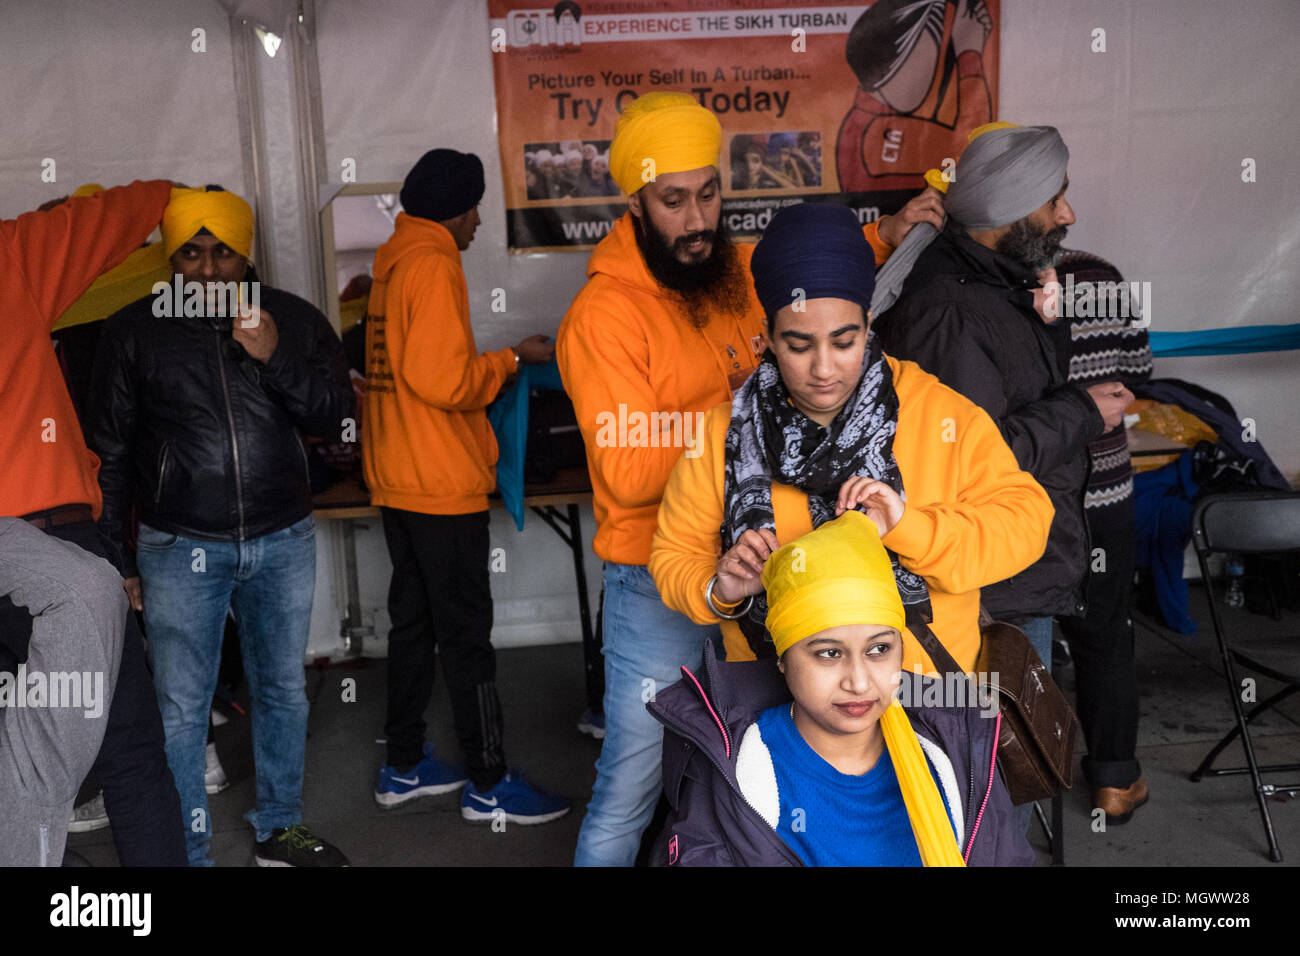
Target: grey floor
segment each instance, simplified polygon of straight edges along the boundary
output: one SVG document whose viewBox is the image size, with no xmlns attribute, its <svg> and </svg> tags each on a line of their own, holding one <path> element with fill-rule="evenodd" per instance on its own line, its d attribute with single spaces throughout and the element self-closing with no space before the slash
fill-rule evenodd
<svg viewBox="0 0 1300 956">
<path fill-rule="evenodd" d="M 584 701 L 581 647 L 569 645 L 499 651 L 499 688 L 505 718 L 508 759 L 534 783 L 573 799 L 575 810 L 559 821 L 536 827 L 508 825 L 503 832 L 461 821 L 458 794 L 427 798 L 395 810 L 380 810 L 371 797 L 377 771 L 383 760 L 384 661 L 363 659 L 357 666 L 310 670 L 307 685 L 313 700 L 304 791 L 305 823 L 343 850 L 355 866 L 564 866 L 570 864 L 585 802 L 590 796 L 599 744 L 574 728 Z M 1198 636 L 1180 636 L 1142 619 L 1137 630 L 1139 677 L 1142 694 L 1138 754 L 1152 799 L 1128 824 L 1094 832 L 1087 787 L 1079 783 L 1066 797 L 1065 830 L 1066 863 L 1072 866 L 1269 866 L 1263 832 L 1248 777 L 1224 777 L 1191 784 L 1187 776 L 1232 721 L 1202 588 L 1192 587 L 1192 610 L 1202 627 Z M 252 832 L 241 816 L 254 802 L 254 779 L 247 718 L 217 728 L 217 747 L 232 786 L 209 800 L 214 827 L 213 856 L 219 866 L 248 866 L 252 861 Z M 1293 698 L 1253 729 L 1258 753 L 1265 762 L 1300 761 L 1300 700 Z M 1270 802 L 1274 825 L 1288 865 L 1300 865 L 1300 802 L 1277 798 Z M 97 867 L 117 864 L 109 830 L 69 836 L 69 845 Z M 429 712 L 430 736 L 441 754 L 456 754 L 446 697 L 440 684 Z M 1288 614 L 1281 621 L 1229 610 L 1234 625 L 1252 631 L 1300 634 L 1300 615 Z M 1046 842 L 1036 826 L 1030 836 L 1046 863 Z M 344 680 L 355 677 L 355 702 L 344 702 Z M 1240 744 L 1232 746 L 1220 760 L 1241 764 Z M 1073 691 L 1072 672 L 1058 673 L 1067 692 Z M 1271 691 L 1266 679 L 1259 684 L 1260 700 Z"/>
</svg>

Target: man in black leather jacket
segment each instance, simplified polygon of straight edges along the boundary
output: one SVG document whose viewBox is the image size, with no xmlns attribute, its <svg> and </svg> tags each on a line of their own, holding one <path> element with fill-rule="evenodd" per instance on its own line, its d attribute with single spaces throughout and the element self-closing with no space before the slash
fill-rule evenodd
<svg viewBox="0 0 1300 956">
<path fill-rule="evenodd" d="M 206 190 L 175 190 L 163 220 L 164 244 L 178 279 L 107 319 L 96 359 L 89 445 L 102 461 L 99 478 L 104 497 L 102 530 L 119 552 L 131 602 L 144 615 L 171 768 L 181 797 L 190 865 L 210 865 L 208 812 L 203 776 L 208 713 L 216 682 L 224 623 L 229 608 L 238 622 L 252 699 L 257 805 L 246 817 L 257 832 L 257 862 L 262 865 L 346 865 L 340 852 L 301 826 L 301 793 L 308 707 L 302 663 L 308 636 L 315 575 L 314 525 L 303 436 L 346 438 L 356 410 L 340 340 L 320 311 L 296 296 L 257 283 L 247 259 L 252 237 L 252 209 L 240 198 L 211 186 Z M 138 549 L 133 559 L 123 546 L 134 505 L 139 517 Z"/>
</svg>

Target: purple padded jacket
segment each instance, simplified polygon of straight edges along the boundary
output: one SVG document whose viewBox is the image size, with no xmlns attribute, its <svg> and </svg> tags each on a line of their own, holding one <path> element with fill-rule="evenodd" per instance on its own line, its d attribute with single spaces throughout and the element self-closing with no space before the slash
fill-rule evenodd
<svg viewBox="0 0 1300 956">
<path fill-rule="evenodd" d="M 803 862 L 776 832 L 775 791 L 764 785 L 763 760 L 771 761 L 758 733 L 748 734 L 763 711 L 791 700 L 784 678 L 772 661 L 717 662 L 711 645 L 706 647 L 700 676 L 683 667 L 683 679 L 659 693 L 646 709 L 665 726 L 663 761 L 664 790 L 673 811 L 655 847 L 652 865 L 705 866 L 800 866 Z M 1028 866 L 1035 859 L 996 765 L 997 716 L 985 716 L 976 701 L 968 707 L 924 705 L 904 708 L 941 785 L 942 795 L 961 835 L 960 845 L 968 866 Z M 903 701 L 937 700 L 937 679 L 904 672 Z"/>
</svg>

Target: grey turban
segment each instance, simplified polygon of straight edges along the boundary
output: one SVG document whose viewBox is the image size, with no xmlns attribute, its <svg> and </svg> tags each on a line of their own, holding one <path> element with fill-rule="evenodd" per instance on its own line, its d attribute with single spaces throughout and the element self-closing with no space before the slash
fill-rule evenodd
<svg viewBox="0 0 1300 956">
<path fill-rule="evenodd" d="M 942 200 L 947 215 L 968 230 L 994 229 L 1023 219 L 1054 197 L 1064 183 L 1069 153 L 1056 128 L 1043 126 L 1021 126 L 987 131 L 967 146 L 958 163 L 955 178 Z M 871 308 L 877 317 L 893 305 L 922 250 L 937 236 L 937 229 L 928 223 L 917 224 L 878 272 Z"/>
</svg>

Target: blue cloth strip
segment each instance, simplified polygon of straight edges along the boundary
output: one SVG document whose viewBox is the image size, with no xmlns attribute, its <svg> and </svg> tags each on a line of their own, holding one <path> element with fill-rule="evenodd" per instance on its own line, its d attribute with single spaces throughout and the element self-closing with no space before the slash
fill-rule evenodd
<svg viewBox="0 0 1300 956">
<path fill-rule="evenodd" d="M 1300 349 L 1300 323 L 1285 325 L 1261 325 L 1179 332 L 1149 332 L 1149 339 L 1153 354 L 1158 357 L 1181 357 L 1226 354 L 1239 354 Z"/>
<path fill-rule="evenodd" d="M 498 489 L 507 510 L 513 517 L 519 531 L 523 531 L 525 515 L 524 496 L 524 468 L 529 422 L 529 396 L 532 389 L 564 390 L 557 363 L 553 358 L 549 364 L 521 366 L 519 375 L 510 389 L 488 409 L 489 421 L 496 435 L 499 448 L 499 456 L 496 468 Z"/>
</svg>

